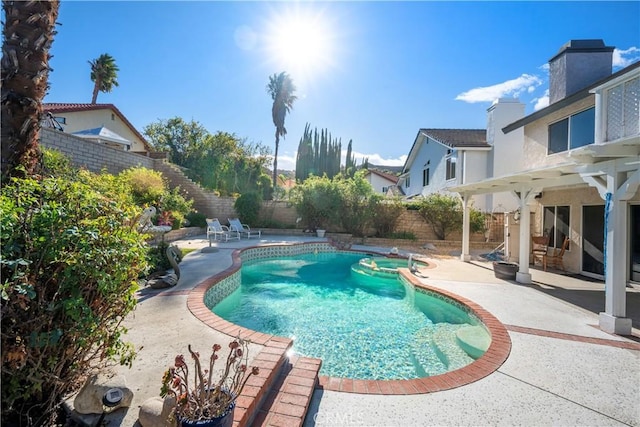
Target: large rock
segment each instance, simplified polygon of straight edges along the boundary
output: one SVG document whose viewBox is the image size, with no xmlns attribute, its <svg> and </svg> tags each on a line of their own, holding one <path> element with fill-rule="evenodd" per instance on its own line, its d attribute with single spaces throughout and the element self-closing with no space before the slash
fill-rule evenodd
<svg viewBox="0 0 640 427">
<path fill-rule="evenodd" d="M 126 386 L 126 382 L 124 376 L 115 376 L 111 377 L 101 374 L 91 376 L 84 385 L 74 400 L 73 406 L 76 412 L 80 414 L 101 414 L 103 411 L 103 398 L 105 394 L 109 389 L 116 388 L 121 390 L 123 394 L 123 398 L 119 404 L 113 408 L 113 410 L 124 407 L 130 407 L 133 397 L 133 392 Z"/>
<path fill-rule="evenodd" d="M 146 400 L 141 406 L 139 413 L 138 421 L 142 427 L 176 427 L 176 421 L 170 414 L 175 405 L 175 398 L 171 397 L 162 398 L 158 396 Z"/>
</svg>

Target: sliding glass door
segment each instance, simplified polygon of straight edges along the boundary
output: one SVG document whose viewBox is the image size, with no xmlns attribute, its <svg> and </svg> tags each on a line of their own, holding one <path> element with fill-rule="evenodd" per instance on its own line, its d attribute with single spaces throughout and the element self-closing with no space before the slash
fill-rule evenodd
<svg viewBox="0 0 640 427">
<path fill-rule="evenodd" d="M 597 206 L 583 206 L 582 211 L 582 273 L 587 276 L 598 278 L 604 278 L 604 205 Z"/>
</svg>

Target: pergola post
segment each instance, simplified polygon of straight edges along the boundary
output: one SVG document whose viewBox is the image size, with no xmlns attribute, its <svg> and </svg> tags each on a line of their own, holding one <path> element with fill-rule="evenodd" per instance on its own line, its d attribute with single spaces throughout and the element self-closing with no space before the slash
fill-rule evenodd
<svg viewBox="0 0 640 427">
<path fill-rule="evenodd" d="M 539 189 L 531 189 L 521 188 L 519 192 L 515 191 L 511 193 L 518 199 L 520 213 L 519 246 L 519 270 L 516 274 L 516 281 L 525 284 L 530 284 L 532 280 L 529 270 L 530 250 L 530 230 L 531 226 L 530 215 L 531 210 L 529 204 L 534 197 L 538 194 Z"/>
<path fill-rule="evenodd" d="M 605 311 L 599 314 L 599 327 L 606 332 L 624 335 L 630 335 L 632 331 L 632 320 L 626 317 L 626 260 L 624 256 L 628 237 L 627 217 L 628 205 L 627 201 L 634 195 L 640 183 L 640 170 L 637 170 L 628 177 L 626 173 L 617 172 L 613 166 L 608 171 L 605 179 L 598 176 L 583 175 L 583 179 L 590 185 L 596 188 L 601 197 L 605 200 Z"/>
<path fill-rule="evenodd" d="M 471 259 L 469 251 L 470 241 L 470 223 L 469 200 L 469 195 L 465 194 L 461 194 L 463 210 L 463 223 L 462 244 L 461 261 L 465 262 L 469 262 Z"/>
</svg>

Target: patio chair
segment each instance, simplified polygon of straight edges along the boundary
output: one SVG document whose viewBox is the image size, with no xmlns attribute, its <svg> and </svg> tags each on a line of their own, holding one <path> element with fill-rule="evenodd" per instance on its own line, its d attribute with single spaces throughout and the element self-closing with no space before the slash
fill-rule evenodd
<svg viewBox="0 0 640 427">
<path fill-rule="evenodd" d="M 552 254 L 547 254 L 543 256 L 543 267 L 545 272 L 548 265 L 555 268 L 559 268 L 564 271 L 563 258 L 565 252 L 568 247 L 571 239 L 567 236 L 564 240 L 560 250 L 556 248 Z"/>
<path fill-rule="evenodd" d="M 533 265 L 535 265 L 537 260 L 539 260 L 543 267 L 546 268 L 545 263 L 545 257 L 548 251 L 549 237 L 547 236 L 531 236 L 532 248 L 532 256 L 531 260 Z"/>
<path fill-rule="evenodd" d="M 213 235 L 213 240 L 218 240 L 218 237 L 220 237 L 220 241 L 229 241 L 229 239 L 236 239 L 240 240 L 240 233 L 231 230 L 226 226 L 222 225 L 217 218 L 210 219 L 206 219 L 207 225 L 207 237 L 210 242 Z"/>
<path fill-rule="evenodd" d="M 228 218 L 229 225 L 229 229 L 237 232 L 241 235 L 246 235 L 247 238 L 251 238 L 252 236 L 261 237 L 261 230 L 251 230 L 247 224 L 242 224 L 239 218 Z"/>
</svg>

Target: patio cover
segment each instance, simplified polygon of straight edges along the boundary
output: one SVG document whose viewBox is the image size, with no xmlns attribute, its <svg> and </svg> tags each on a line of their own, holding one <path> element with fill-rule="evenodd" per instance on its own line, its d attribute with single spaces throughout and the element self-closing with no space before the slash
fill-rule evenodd
<svg viewBox="0 0 640 427">
<path fill-rule="evenodd" d="M 640 138 L 636 136 L 614 142 L 603 144 L 593 144 L 570 151 L 568 158 L 574 161 L 487 179 L 472 183 L 449 187 L 447 190 L 459 193 L 463 201 L 464 213 L 463 219 L 462 260 L 469 261 L 469 199 L 471 195 L 504 192 L 511 192 L 519 201 L 519 207 L 521 214 L 519 260 L 519 270 L 515 279 L 522 283 L 532 283 L 529 271 L 530 221 L 530 204 L 539 193 L 545 189 L 565 187 L 586 184 L 595 188 L 605 202 L 605 208 L 607 217 L 605 235 L 605 287 L 606 291 L 605 312 L 600 314 L 600 326 L 604 331 L 627 335 L 631 333 L 631 320 L 625 318 L 626 306 L 626 260 L 628 232 L 627 209 L 629 200 L 634 196 L 640 184 Z"/>
<path fill-rule="evenodd" d="M 107 128 L 104 126 L 96 128 L 83 130 L 72 133 L 74 135 L 83 138 L 93 140 L 99 142 L 109 142 L 119 144 L 125 146 L 127 150 L 132 146 L 132 142 L 123 137 Z"/>
</svg>

